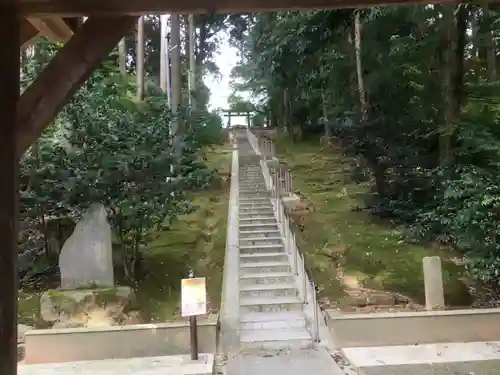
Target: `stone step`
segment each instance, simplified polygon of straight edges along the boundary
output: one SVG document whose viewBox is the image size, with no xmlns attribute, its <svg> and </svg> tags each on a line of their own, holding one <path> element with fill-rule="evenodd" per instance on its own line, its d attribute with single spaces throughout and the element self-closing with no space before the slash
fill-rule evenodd
<svg viewBox="0 0 500 375">
<path fill-rule="evenodd" d="M 240 325 L 241 329 L 271 329 L 275 328 L 279 329 L 296 328 L 306 328 L 306 319 L 303 313 L 299 312 L 289 312 L 267 313 L 257 313 L 253 312 L 240 315 Z"/>
<path fill-rule="evenodd" d="M 279 252 L 273 253 L 246 254 L 240 254 L 240 264 L 259 262 L 263 261 L 264 262 L 279 262 L 288 261 L 288 256 L 284 251 L 280 253 Z"/>
<path fill-rule="evenodd" d="M 281 297 L 250 297 L 240 298 L 240 313 L 251 312 L 265 312 L 298 311 L 302 311 L 303 306 L 303 302 L 296 296 L 285 296 Z"/>
<path fill-rule="evenodd" d="M 252 274 L 240 275 L 240 289 L 250 285 L 254 285 L 259 284 L 263 285 L 276 284 L 290 284 L 294 283 L 295 279 L 294 275 L 290 272 L 286 272 L 282 273 L 266 273 Z"/>
<path fill-rule="evenodd" d="M 240 186 L 239 193 L 239 194 L 243 194 L 241 193 L 248 194 L 252 194 L 267 193 L 270 191 L 264 186 L 262 187 L 251 187 L 241 188 Z"/>
<path fill-rule="evenodd" d="M 248 208 L 252 208 L 259 207 L 257 208 L 268 207 L 274 207 L 269 197 L 254 197 L 248 200 L 246 196 L 240 196 L 239 199 L 238 206 L 240 209 L 243 208 L 247 209 Z"/>
<path fill-rule="evenodd" d="M 298 297 L 298 291 L 296 287 L 292 284 L 255 284 L 253 285 L 247 285 L 240 288 L 240 298 L 255 297 Z"/>
<path fill-rule="evenodd" d="M 239 217 L 243 217 L 244 218 L 248 217 L 261 216 L 272 216 L 274 215 L 274 211 L 272 207 L 271 205 L 271 207 L 260 209 L 240 210 L 239 213 Z"/>
<path fill-rule="evenodd" d="M 239 217 L 239 222 L 243 224 L 270 224 L 277 223 L 276 218 L 273 214 L 272 216 L 263 216 L 243 217 Z"/>
<path fill-rule="evenodd" d="M 279 244 L 283 244 L 283 239 L 280 235 L 276 237 L 253 237 L 241 238 L 240 236 L 239 243 L 239 244 L 245 246 L 252 245 L 256 246 L 258 245 Z"/>
<path fill-rule="evenodd" d="M 240 252 L 240 254 L 245 254 L 266 253 L 272 253 L 282 251 L 284 251 L 284 245 L 282 244 L 272 244 L 268 245 L 241 245 L 239 246 Z"/>
<path fill-rule="evenodd" d="M 270 202 L 270 198 L 264 197 L 253 197 L 255 198 L 247 197 L 243 197 L 245 198 L 240 198 L 240 205 L 243 204 L 254 204 L 258 203 L 259 204 Z"/>
<path fill-rule="evenodd" d="M 240 341 L 243 350 L 249 352 L 265 350 L 275 350 L 298 349 L 308 349 L 313 347 L 313 342 L 310 333 L 304 328 L 295 328 L 286 330 L 277 328 L 278 329 L 258 329 L 240 330 Z"/>
<path fill-rule="evenodd" d="M 238 186 L 239 192 L 245 191 L 247 192 L 262 191 L 266 191 L 268 190 L 265 184 L 264 184 L 259 181 L 257 181 L 243 185 L 240 182 L 239 188 Z"/>
<path fill-rule="evenodd" d="M 242 239 L 251 237 L 257 238 L 261 238 L 276 237 L 281 236 L 281 232 L 278 230 L 257 230 L 253 231 L 251 230 L 245 231 L 241 231 L 240 229 L 239 234 L 239 238 Z"/>
<path fill-rule="evenodd" d="M 291 267 L 288 261 L 284 262 L 268 262 L 246 263 L 240 265 L 240 275 L 263 273 L 272 273 L 291 272 Z"/>
<path fill-rule="evenodd" d="M 239 189 L 244 188 L 259 187 L 266 188 L 266 186 L 265 181 L 263 177 L 257 177 L 253 178 L 238 179 L 239 185 Z"/>
<path fill-rule="evenodd" d="M 276 231 L 280 228 L 278 228 L 278 224 L 277 222 L 275 223 L 258 224 L 252 223 L 240 223 L 239 225 L 239 229 L 245 231 L 265 231 L 269 230 L 272 231 Z"/>
<path fill-rule="evenodd" d="M 247 204 L 239 204 L 239 211 L 240 213 L 245 212 L 251 212 L 257 210 L 272 210 L 274 214 L 274 209 L 272 204 L 270 201 L 267 203 Z"/>
<path fill-rule="evenodd" d="M 421 344 L 397 346 L 367 347 L 356 347 L 343 349 L 345 357 L 360 374 L 373 375 L 398 375 L 402 374 L 421 375 L 435 374 L 444 375 L 465 375 L 469 374 L 484 375 L 493 375 L 499 373 L 500 363 L 500 341 L 492 342 L 472 342 Z"/>
</svg>

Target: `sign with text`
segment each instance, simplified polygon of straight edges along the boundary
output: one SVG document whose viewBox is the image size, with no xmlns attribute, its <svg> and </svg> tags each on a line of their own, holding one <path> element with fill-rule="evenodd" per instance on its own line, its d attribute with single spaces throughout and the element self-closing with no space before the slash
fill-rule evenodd
<svg viewBox="0 0 500 375">
<path fill-rule="evenodd" d="M 206 314 L 207 310 L 206 283 L 206 278 L 189 278 L 187 279 L 182 279 L 181 284 L 181 312 L 183 317 L 202 315 Z"/>
</svg>

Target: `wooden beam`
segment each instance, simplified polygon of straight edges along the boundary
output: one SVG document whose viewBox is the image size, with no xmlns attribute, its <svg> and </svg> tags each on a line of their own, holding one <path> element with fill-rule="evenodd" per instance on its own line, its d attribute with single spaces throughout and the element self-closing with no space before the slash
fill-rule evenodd
<svg viewBox="0 0 500 375">
<path fill-rule="evenodd" d="M 16 134 L 17 156 L 19 159 L 29 147 L 40 135 L 43 131 L 54 119 L 58 112 L 90 75 L 109 54 L 123 36 L 133 25 L 137 17 L 124 16 L 126 17 L 98 17 L 87 20 L 68 43 L 61 49 L 37 78 L 26 90 L 21 97 L 17 105 L 18 110 Z"/>
<path fill-rule="evenodd" d="M 19 83 L 20 61 L 19 55 L 20 45 L 21 19 L 15 7 L 11 6 L 0 5 L 0 35 L 7 35 L 0 44 L 0 59 L 2 66 L 0 73 L 0 176 L 1 182 L 0 187 L 0 272 L 1 277 L 0 288 L 0 375 L 17 375 L 17 300 L 18 286 L 17 263 L 17 247 L 18 235 L 17 230 L 18 208 L 18 161 L 16 157 L 16 105 L 19 95 Z"/>
<path fill-rule="evenodd" d="M 69 25 L 60 17 L 44 17 L 40 18 L 30 17 L 26 19 L 35 27 L 35 28 L 39 30 L 42 35 L 53 41 L 62 41 L 66 42 L 72 37 L 73 31 Z"/>
<path fill-rule="evenodd" d="M 22 24 L 20 30 L 20 37 L 21 49 L 23 49 L 27 47 L 38 34 L 38 30 L 28 21 L 23 19 Z"/>
<path fill-rule="evenodd" d="M 405 5 L 422 5 L 432 3 L 460 3 L 460 0 L 185 0 L 181 1 L 177 0 L 18 0 L 23 14 L 30 15 L 62 15 L 68 17 L 82 15 L 137 15 L 158 13 L 226 13 L 267 12 L 271 11 L 354 8 L 382 6 Z"/>
</svg>

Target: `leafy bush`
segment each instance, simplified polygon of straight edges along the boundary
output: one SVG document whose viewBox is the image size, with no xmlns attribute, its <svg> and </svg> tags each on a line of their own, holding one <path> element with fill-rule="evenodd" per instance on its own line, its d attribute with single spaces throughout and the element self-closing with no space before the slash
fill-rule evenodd
<svg viewBox="0 0 500 375">
<path fill-rule="evenodd" d="M 171 114 L 163 96 L 154 93 L 141 103 L 134 102 L 128 94 L 130 87 L 124 87 L 118 75 L 98 71 L 63 110 L 53 127 L 24 158 L 21 168 L 21 202 L 23 216 L 67 215 L 78 216 L 92 203 L 101 203 L 108 209 L 108 217 L 121 246 L 125 275 L 131 280 L 138 280 L 141 272 L 141 250 L 152 229 L 190 211 L 192 206 L 185 196 L 187 189 L 206 188 L 213 178 L 213 172 L 207 169 L 196 153 L 200 147 L 215 140 L 218 134 L 216 118 L 208 116 L 204 121 L 204 127 L 194 126 L 184 141 L 183 155 L 179 165 L 174 165 L 170 143 L 170 128 Z M 206 133 L 206 128 L 210 128 L 212 132 Z"/>
</svg>

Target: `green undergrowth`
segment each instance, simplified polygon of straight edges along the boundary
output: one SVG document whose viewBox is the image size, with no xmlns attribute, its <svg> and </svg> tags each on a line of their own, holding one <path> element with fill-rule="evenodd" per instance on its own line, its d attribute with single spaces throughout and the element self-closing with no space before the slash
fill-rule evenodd
<svg viewBox="0 0 500 375">
<path fill-rule="evenodd" d="M 180 289 L 181 279 L 187 277 L 190 269 L 194 269 L 195 277 L 206 277 L 208 305 L 210 311 L 216 313 L 219 309 L 222 286 L 222 279 L 225 249 L 229 186 L 225 181 L 230 168 L 230 152 L 225 145 L 205 152 L 206 161 L 209 166 L 215 168 L 219 171 L 219 178 L 211 189 L 198 192 L 192 194 L 193 203 L 199 208 L 194 212 L 179 218 L 171 227 L 157 233 L 156 239 L 149 244 L 149 249 L 145 252 L 144 268 L 148 272 L 137 292 L 138 301 L 145 319 L 151 322 L 167 321 L 178 318 L 180 314 Z"/>
<path fill-rule="evenodd" d="M 422 266 L 422 257 L 439 255 L 443 261 L 443 274 L 446 304 L 463 306 L 471 303 L 471 298 L 463 281 L 464 269 L 451 262 L 452 252 L 430 245 L 418 245 L 406 243 L 403 231 L 390 223 L 376 218 L 363 211 L 363 198 L 368 190 L 367 185 L 348 182 L 345 177 L 345 173 L 349 167 L 349 160 L 339 152 L 331 150 L 322 150 L 318 143 L 303 143 L 295 144 L 281 138 L 277 143 L 278 156 L 289 165 L 293 176 L 294 188 L 310 206 L 313 211 L 303 216 L 302 229 L 298 236 L 300 249 L 306 254 L 308 264 L 314 277 L 320 288 L 320 297 L 327 300 L 343 302 L 344 288 L 336 277 L 340 268 L 347 276 L 355 277 L 364 287 L 400 293 L 419 303 L 425 302 Z"/>
<path fill-rule="evenodd" d="M 142 318 L 146 322 L 162 322 L 178 319 L 180 314 L 180 291 L 181 279 L 187 277 L 190 269 L 194 269 L 195 277 L 206 277 L 209 310 L 215 314 L 219 309 L 225 249 L 229 186 L 227 177 L 230 170 L 231 152 L 226 144 L 203 151 L 206 165 L 219 171 L 219 176 L 210 189 L 189 193 L 192 201 L 198 208 L 191 214 L 179 217 L 170 227 L 164 226 L 152 234 L 151 239 L 143 253 L 143 278 L 137 286 L 136 295 Z M 42 328 L 48 325 L 40 320 L 40 296 L 46 290 L 56 286 L 41 282 L 32 288 L 20 290 L 18 296 L 18 322 Z M 119 260 L 115 259 L 117 284 L 128 284 L 121 281 L 121 268 L 118 264 Z"/>
</svg>

